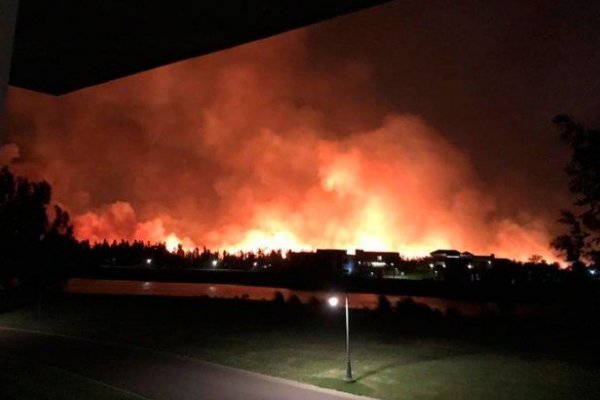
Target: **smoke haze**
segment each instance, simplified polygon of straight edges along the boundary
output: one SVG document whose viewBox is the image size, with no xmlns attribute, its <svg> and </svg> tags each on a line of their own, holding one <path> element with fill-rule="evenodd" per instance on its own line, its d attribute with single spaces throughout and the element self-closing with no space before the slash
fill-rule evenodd
<svg viewBox="0 0 600 400">
<path fill-rule="evenodd" d="M 378 92 L 373 70 L 367 61 L 340 57 L 322 62 L 313 60 L 309 30 L 296 31 L 205 57 L 168 66 L 58 98 L 11 88 L 9 95 L 9 140 L 17 144 L 4 147 L 0 154 L 4 162 L 12 160 L 16 172 L 50 181 L 54 189 L 54 199 L 72 213 L 78 239 L 166 241 L 171 249 L 178 244 L 230 250 L 332 248 L 394 250 L 410 256 L 422 255 L 438 248 L 454 248 L 523 259 L 535 253 L 556 260 L 548 246 L 554 225 L 553 219 L 524 207 L 507 212 L 503 204 L 514 196 L 510 187 L 492 187 L 484 184 L 468 153 L 446 138 L 421 115 L 397 112 Z"/>
</svg>

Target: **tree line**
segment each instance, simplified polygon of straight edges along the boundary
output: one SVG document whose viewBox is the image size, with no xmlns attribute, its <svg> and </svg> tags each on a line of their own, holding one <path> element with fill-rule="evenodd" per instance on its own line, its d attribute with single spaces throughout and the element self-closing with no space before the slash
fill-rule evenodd
<svg viewBox="0 0 600 400">
<path fill-rule="evenodd" d="M 58 206 L 52 204 L 52 188 L 46 181 L 35 182 L 22 177 L 16 177 L 6 165 L 0 171 L 0 290 L 16 286 L 26 290 L 39 290 L 40 285 L 54 284 L 59 285 L 62 280 L 80 269 L 108 266 L 134 266 L 156 268 L 224 268 L 251 271 L 285 268 L 290 264 L 280 251 L 239 253 L 213 252 L 205 248 L 186 251 L 180 246 L 173 253 L 167 250 L 165 243 L 148 243 L 140 241 L 101 242 L 93 244 L 75 239 L 69 214 Z M 570 266 L 569 270 L 582 276 L 590 276 L 600 264 L 600 131 L 593 129 L 587 129 L 569 116 L 559 115 L 554 120 L 562 141 L 571 150 L 571 159 L 565 170 L 569 178 L 569 189 L 573 196 L 572 209 L 560 211 L 560 222 L 568 229 L 552 240 L 551 246 L 561 253 Z M 527 263 L 515 263 L 514 266 L 549 266 L 542 260 L 533 258 Z M 406 260 L 407 267 L 412 269 L 418 261 Z"/>
</svg>

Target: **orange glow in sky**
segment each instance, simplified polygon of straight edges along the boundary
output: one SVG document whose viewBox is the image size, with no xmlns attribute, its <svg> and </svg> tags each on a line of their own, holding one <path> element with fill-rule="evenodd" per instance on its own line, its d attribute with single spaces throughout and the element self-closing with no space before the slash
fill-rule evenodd
<svg viewBox="0 0 600 400">
<path fill-rule="evenodd" d="M 550 261 L 557 259 L 548 245 L 552 237 L 547 219 L 521 209 L 505 210 L 502 191 L 492 192 L 480 179 L 468 153 L 445 136 L 442 127 L 432 127 L 425 117 L 402 110 L 389 109 L 372 84 L 374 78 L 366 65 L 344 61 L 340 68 L 313 66 L 307 50 L 307 33 L 303 30 L 169 66 L 56 98 L 12 89 L 11 106 L 35 122 L 30 124 L 13 124 L 16 130 L 25 126 L 24 138 L 36 137 L 27 149 L 34 159 L 15 164 L 21 171 L 38 173 L 52 184 L 56 200 L 73 215 L 76 238 L 94 241 L 126 239 L 165 243 L 169 251 L 207 247 L 211 251 L 304 250 L 327 248 L 397 251 L 408 257 L 422 256 L 441 247 L 524 260 L 536 253 Z M 26 130 L 37 128 L 35 136 Z"/>
</svg>

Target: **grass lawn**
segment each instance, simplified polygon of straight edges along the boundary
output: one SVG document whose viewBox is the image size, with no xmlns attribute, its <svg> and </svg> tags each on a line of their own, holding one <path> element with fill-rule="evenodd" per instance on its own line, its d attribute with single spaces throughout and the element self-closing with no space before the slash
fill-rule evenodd
<svg viewBox="0 0 600 400">
<path fill-rule="evenodd" d="M 128 393 L 123 391 L 58 368 L 37 364 L 33 364 L 26 361 L 0 356 L 0 398 L 7 400 L 23 400 L 36 399 L 59 400 L 102 400 L 106 399 L 123 400 L 143 400 L 143 397 Z"/>
<path fill-rule="evenodd" d="M 351 322 L 355 384 L 343 384 L 345 352 L 343 312 L 319 307 L 298 307 L 262 302 L 245 302 L 193 299 L 72 296 L 46 303 L 41 318 L 36 318 L 33 309 L 24 308 L 0 314 L 0 325 L 25 328 L 126 343 L 190 356 L 231 366 L 382 399 L 487 399 L 587 399 L 600 398 L 600 370 L 592 364 L 570 360 L 557 353 L 539 350 L 531 351 L 527 338 L 512 338 L 509 346 L 502 345 L 494 338 L 506 336 L 501 332 L 494 336 L 482 331 L 474 332 L 469 328 L 456 327 L 457 335 L 448 336 L 438 332 L 439 325 L 435 321 L 398 319 L 396 315 L 354 310 Z M 52 386 L 52 375 L 42 368 L 42 375 L 49 374 L 42 382 Z M 9 375 L 0 375 L 1 382 L 20 382 Z M 480 336 L 487 336 L 481 340 L 471 340 Z"/>
</svg>

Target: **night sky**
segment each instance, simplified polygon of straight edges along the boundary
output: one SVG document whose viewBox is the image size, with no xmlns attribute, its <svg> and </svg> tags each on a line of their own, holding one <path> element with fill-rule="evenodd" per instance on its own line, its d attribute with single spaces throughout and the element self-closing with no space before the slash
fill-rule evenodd
<svg viewBox="0 0 600 400">
<path fill-rule="evenodd" d="M 373 68 L 377 91 L 390 109 L 419 114 L 468 154 L 484 181 L 515 193 L 529 207 L 554 208 L 566 191 L 566 179 L 562 171 L 568 156 L 550 122 L 556 114 L 566 113 L 591 126 L 600 126 L 600 3 L 592 1 L 509 1 L 488 2 L 468 1 L 398 1 L 316 26 L 310 30 L 312 56 L 317 60 L 334 53 L 344 57 L 363 60 Z"/>
<path fill-rule="evenodd" d="M 21 157 L 12 164 L 17 171 L 46 178 L 55 186 L 57 199 L 74 214 L 80 238 L 140 238 L 163 241 L 171 232 L 183 244 L 242 248 L 267 242 L 318 247 L 347 246 L 412 248 L 446 245 L 522 257 L 528 250 L 512 248 L 506 238 L 522 227 L 532 252 L 538 252 L 557 231 L 558 209 L 570 204 L 563 168 L 569 156 L 550 120 L 557 114 L 567 113 L 591 127 L 600 125 L 600 3 L 567 1 L 459 1 L 397 1 L 251 44 L 168 66 L 56 98 L 12 88 L 9 93 L 9 142 L 15 142 Z M 384 230 L 370 226 L 389 211 L 391 223 Z M 334 222 L 322 229 L 314 224 L 325 215 Z M 373 239 L 379 235 L 399 235 L 396 241 Z M 18 152 L 14 146 L 2 149 L 5 158 Z M 344 186 L 349 183 L 364 190 L 358 194 Z M 346 226 L 349 215 L 363 216 Z M 480 238 L 481 230 L 499 231 Z M 402 154 L 402 162 L 385 164 Z M 334 212 L 327 207 L 331 202 L 338 205 Z M 337 234 L 344 229 L 358 234 Z"/>
</svg>

